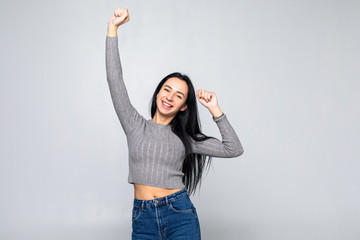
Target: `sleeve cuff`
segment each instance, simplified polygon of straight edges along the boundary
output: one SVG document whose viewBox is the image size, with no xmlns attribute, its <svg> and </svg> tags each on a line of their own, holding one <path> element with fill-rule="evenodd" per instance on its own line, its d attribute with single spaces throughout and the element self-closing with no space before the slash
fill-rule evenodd
<svg viewBox="0 0 360 240">
<path fill-rule="evenodd" d="M 212 117 L 215 122 L 217 122 L 224 118 L 226 116 L 223 111 L 222 115 L 219 115 L 221 116 L 214 118 L 216 117 Z"/>
</svg>

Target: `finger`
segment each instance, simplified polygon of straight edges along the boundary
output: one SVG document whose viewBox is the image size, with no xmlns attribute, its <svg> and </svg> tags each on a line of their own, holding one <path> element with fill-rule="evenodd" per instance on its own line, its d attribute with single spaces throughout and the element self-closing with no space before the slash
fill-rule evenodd
<svg viewBox="0 0 360 240">
<path fill-rule="evenodd" d="M 126 15 L 125 21 L 127 21 L 125 22 L 129 21 L 130 18 L 129 15 Z"/>
<path fill-rule="evenodd" d="M 125 9 L 124 8 L 121 14 L 121 17 L 124 21 L 128 16 Z"/>
<path fill-rule="evenodd" d="M 203 99 L 204 99 L 206 103 L 208 102 L 207 97 L 207 93 L 208 92 L 204 91 Z"/>
<path fill-rule="evenodd" d="M 123 15 L 119 18 L 121 22 L 125 22 L 125 20 L 126 16 Z"/>
<path fill-rule="evenodd" d="M 123 22 L 124 22 L 124 21 L 126 17 L 124 14 L 122 14 L 118 17 L 118 21 Z"/>
<path fill-rule="evenodd" d="M 121 15 L 121 13 L 122 9 L 120 8 L 118 8 L 116 12 L 116 17 L 120 17 Z"/>
<path fill-rule="evenodd" d="M 211 102 L 212 98 L 212 94 L 213 93 L 209 92 L 208 95 L 209 102 Z"/>
<path fill-rule="evenodd" d="M 126 15 L 125 21 L 128 21 L 129 17 L 129 14 L 127 9 L 124 10 L 125 17 Z"/>
<path fill-rule="evenodd" d="M 211 92 L 208 92 L 208 99 L 210 103 L 212 97 Z"/>
<path fill-rule="evenodd" d="M 122 9 L 119 9 L 117 12 L 117 17 L 120 17 L 121 15 Z"/>
<path fill-rule="evenodd" d="M 117 17 L 118 15 L 118 11 L 119 13 L 120 8 L 116 8 L 114 12 L 114 16 Z"/>
</svg>

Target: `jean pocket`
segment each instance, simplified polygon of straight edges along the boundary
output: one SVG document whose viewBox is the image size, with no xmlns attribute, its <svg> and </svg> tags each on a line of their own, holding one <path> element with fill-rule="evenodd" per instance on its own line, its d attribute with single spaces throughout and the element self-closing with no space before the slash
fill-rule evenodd
<svg viewBox="0 0 360 240">
<path fill-rule="evenodd" d="M 186 196 L 181 198 L 174 200 L 176 201 L 169 202 L 169 207 L 173 212 L 180 213 L 184 213 L 193 212 L 193 207 L 194 207 L 191 201 L 188 196 Z"/>
<path fill-rule="evenodd" d="M 143 211 L 140 206 L 134 206 L 132 210 L 132 221 L 134 221 L 138 220 L 141 215 L 142 211 Z"/>
</svg>

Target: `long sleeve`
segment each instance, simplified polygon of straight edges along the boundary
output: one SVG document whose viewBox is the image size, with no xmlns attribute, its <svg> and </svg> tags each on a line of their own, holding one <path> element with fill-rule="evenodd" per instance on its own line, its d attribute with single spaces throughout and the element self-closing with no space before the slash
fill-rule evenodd
<svg viewBox="0 0 360 240">
<path fill-rule="evenodd" d="M 107 80 L 109 87 L 113 104 L 117 115 L 119 119 L 123 129 L 126 135 L 133 129 L 139 125 L 147 120 L 144 117 L 138 113 L 131 103 L 128 94 L 123 78 L 122 68 L 120 60 L 119 50 L 118 45 L 118 37 L 112 37 L 106 36 L 106 68 Z"/>
<path fill-rule="evenodd" d="M 203 154 L 209 156 L 224 158 L 230 158 L 240 156 L 244 151 L 241 143 L 236 133 L 227 118 L 226 114 L 221 115 L 223 116 L 213 119 L 217 125 L 222 137 L 222 141 L 216 138 L 212 139 L 208 139 L 204 141 L 196 141 L 191 138 L 192 145 L 194 153 Z"/>
</svg>

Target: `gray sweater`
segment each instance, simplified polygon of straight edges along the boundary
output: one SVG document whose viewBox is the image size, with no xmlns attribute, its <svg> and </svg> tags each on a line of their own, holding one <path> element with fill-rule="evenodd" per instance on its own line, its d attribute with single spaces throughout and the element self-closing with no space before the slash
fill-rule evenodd
<svg viewBox="0 0 360 240">
<path fill-rule="evenodd" d="M 121 125 L 127 138 L 128 150 L 129 169 L 128 182 L 170 189 L 185 187 L 182 181 L 183 174 L 182 166 L 185 156 L 185 148 L 181 140 L 176 134 L 172 132 L 170 125 L 164 125 L 153 122 L 152 119 L 145 119 L 133 106 L 130 101 L 126 87 L 124 82 L 118 46 L 118 37 L 112 37 L 106 36 L 106 69 L 107 79 L 113 104 Z M 194 153 L 203 154 L 209 156 L 224 158 L 231 158 L 239 156 L 244 152 L 243 148 L 237 135 L 228 120 L 225 113 L 221 116 L 213 119 L 217 125 L 222 137 L 222 142 L 216 138 L 198 142 L 191 138 L 192 147 Z"/>
</svg>

